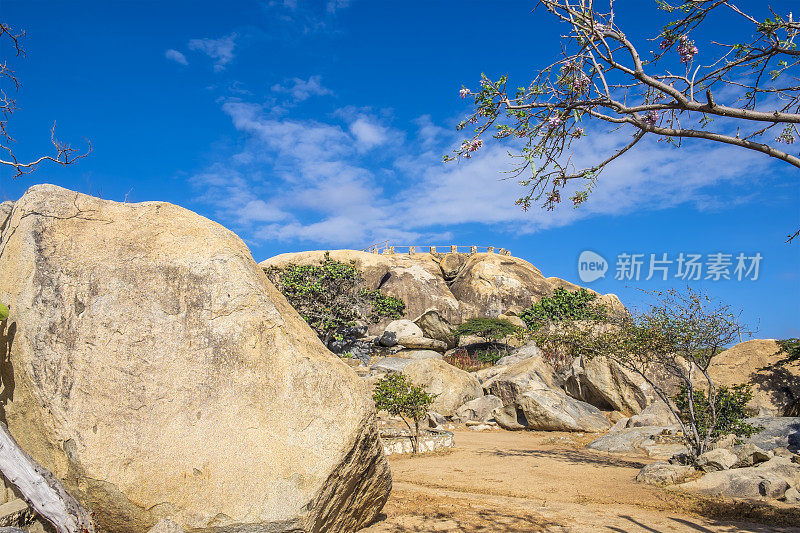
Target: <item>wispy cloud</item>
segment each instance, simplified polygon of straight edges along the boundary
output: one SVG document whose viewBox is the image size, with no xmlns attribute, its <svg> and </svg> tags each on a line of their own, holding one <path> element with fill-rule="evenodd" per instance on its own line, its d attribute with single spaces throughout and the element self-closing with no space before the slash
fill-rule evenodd
<svg viewBox="0 0 800 533">
<path fill-rule="evenodd" d="M 236 128 L 248 139 L 238 153 L 194 178 L 194 182 L 204 194 L 204 200 L 218 207 L 217 216 L 252 240 L 308 241 L 323 246 L 362 246 L 385 239 L 410 242 L 448 237 L 463 224 L 483 224 L 500 231 L 527 233 L 571 224 L 591 216 L 617 215 L 689 204 L 700 210 L 727 201 L 712 193 L 712 187 L 724 182 L 732 184 L 764 168 L 765 159 L 739 150 L 699 142 L 676 149 L 653 141 L 645 142 L 603 172 L 589 201 L 578 209 L 565 206 L 550 213 L 537 209 L 523 212 L 513 204 L 524 191 L 514 179 L 507 179 L 513 164 L 506 153 L 509 147 L 492 143 L 467 162 L 443 164 L 440 157 L 459 141 L 454 131 L 434 124 L 429 117 L 420 117 L 410 133 L 393 126 L 389 121 L 363 111 L 341 110 L 325 121 L 277 117 L 258 104 L 230 100 L 222 106 Z M 627 140 L 628 132 L 589 136 L 577 144 L 573 158 L 577 164 L 600 158 Z"/>
<path fill-rule="evenodd" d="M 213 69 L 217 72 L 224 70 L 226 66 L 234 57 L 234 49 L 236 45 L 236 39 L 238 36 L 235 32 L 218 39 L 202 38 L 204 39 L 191 39 L 188 44 L 190 50 L 202 52 L 215 61 Z"/>
<path fill-rule="evenodd" d="M 185 66 L 189 64 L 184 54 L 174 49 L 168 49 L 165 53 L 165 57 L 170 60 Z"/>
<path fill-rule="evenodd" d="M 295 77 L 283 84 L 276 84 L 271 87 L 272 91 L 280 93 L 286 93 L 290 95 L 295 102 L 301 102 L 313 96 L 322 96 L 332 94 L 332 91 L 321 84 L 321 75 L 310 76 L 307 80 Z"/>
</svg>

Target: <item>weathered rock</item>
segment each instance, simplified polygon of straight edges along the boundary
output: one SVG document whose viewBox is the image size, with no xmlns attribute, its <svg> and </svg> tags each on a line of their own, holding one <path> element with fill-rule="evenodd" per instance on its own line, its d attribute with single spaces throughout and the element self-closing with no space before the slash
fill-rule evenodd
<svg viewBox="0 0 800 533">
<path fill-rule="evenodd" d="M 766 451 L 751 443 L 748 443 L 732 447 L 732 452 L 737 456 L 737 461 L 732 468 L 740 468 L 753 466 L 760 463 L 765 462 L 772 458 L 775 455 L 770 451 Z"/>
<path fill-rule="evenodd" d="M 546 362 L 542 357 L 530 357 L 512 365 L 505 366 L 500 373 L 483 382 L 483 386 L 487 393 L 497 396 L 502 400 L 504 405 L 516 403 L 522 393 L 534 388 L 541 389 L 543 384 L 549 388 L 558 388 L 560 382 L 553 367 Z"/>
<path fill-rule="evenodd" d="M 467 402 L 456 410 L 456 416 L 461 420 L 465 422 L 470 421 L 485 421 L 491 418 L 493 411 L 497 408 L 502 407 L 502 400 L 496 396 L 490 395 L 486 395 Z"/>
<path fill-rule="evenodd" d="M 467 261 L 467 257 L 465 254 L 455 253 L 449 253 L 443 256 L 439 264 L 443 276 L 446 281 L 451 281 L 457 277 L 457 276 L 463 268 Z"/>
<path fill-rule="evenodd" d="M 531 386 L 524 392 L 518 395 L 513 403 L 506 404 L 503 408 L 495 410 L 494 415 L 496 420 L 501 427 L 511 430 L 526 429 L 537 430 L 595 432 L 607 430 L 610 424 L 600 410 L 586 403 L 567 396 L 561 389 L 551 389 L 541 382 L 536 386 Z"/>
<path fill-rule="evenodd" d="M 5 201 L 0 204 L 0 235 L 7 224 L 6 223 L 10 216 L 14 206 L 14 202 L 10 201 Z"/>
<path fill-rule="evenodd" d="M 448 423 L 448 420 L 442 415 L 438 413 L 434 412 L 427 412 L 428 417 L 429 427 L 434 428 L 441 427 Z"/>
<path fill-rule="evenodd" d="M 169 519 L 162 519 L 152 528 L 147 533 L 185 533 L 185 529 L 173 521 Z"/>
<path fill-rule="evenodd" d="M 3 415 L 18 443 L 38 462 L 53 472 L 94 515 L 102 530 L 124 533 L 143 533 L 167 516 L 183 528 L 209 531 L 353 531 L 373 521 L 389 494 L 391 478 L 374 423 L 374 406 L 365 387 L 352 370 L 329 351 L 268 280 L 240 239 L 218 224 L 176 206 L 158 202 L 131 204 L 105 201 L 48 185 L 34 186 L 17 202 L 0 247 L 0 299 L 12 310 L 0 333 L 6 391 Z"/>
<path fill-rule="evenodd" d="M 758 466 L 719 471 L 709 473 L 697 480 L 679 485 L 683 489 L 718 496 L 765 499 L 775 499 L 783 497 L 790 486 L 800 483 L 800 466 L 795 465 L 785 458 L 776 457 Z"/>
<path fill-rule="evenodd" d="M 542 352 L 536 344 L 532 342 L 529 342 L 510 354 L 499 359 L 495 364 L 495 366 L 510 365 L 532 357 L 542 357 Z"/>
<path fill-rule="evenodd" d="M 787 448 L 792 451 L 800 451 L 800 417 L 756 417 L 746 419 L 746 422 L 756 427 L 762 427 L 763 429 L 754 435 L 743 440 L 743 443 L 749 443 L 757 446 L 764 450 L 773 450 L 777 448 Z"/>
<path fill-rule="evenodd" d="M 447 350 L 447 345 L 443 341 L 422 337 L 405 337 L 403 338 L 398 338 L 398 344 L 408 349 L 417 350 L 431 350 L 443 353 Z"/>
<path fill-rule="evenodd" d="M 482 385 L 492 378 L 502 373 L 508 367 L 505 365 L 493 365 L 493 366 L 481 369 L 473 373 Z M 449 353 L 449 352 L 445 354 L 445 358 Z"/>
<path fill-rule="evenodd" d="M 392 347 L 398 345 L 397 338 L 397 334 L 391 331 L 385 331 L 378 337 L 376 337 L 376 341 L 378 345 L 386 347 Z"/>
<path fill-rule="evenodd" d="M 387 357 L 377 361 L 370 367 L 372 371 L 382 373 L 401 373 L 408 364 L 415 360 L 411 358 Z"/>
<path fill-rule="evenodd" d="M 453 416 L 457 408 L 469 401 L 483 396 L 483 390 L 477 379 L 471 374 L 452 366 L 440 359 L 429 359 L 412 360 L 401 370 L 413 383 L 423 386 L 426 392 L 437 395 L 430 409 L 447 417 Z"/>
<path fill-rule="evenodd" d="M 643 451 L 647 443 L 654 443 L 654 437 L 671 428 L 667 427 L 660 427 L 650 426 L 648 427 L 639 427 L 627 428 L 601 436 L 586 447 L 593 450 L 614 453 L 635 453 Z"/>
<path fill-rule="evenodd" d="M 753 387 L 753 397 L 747 406 L 755 416 L 781 416 L 787 406 L 794 400 L 800 398 L 800 361 L 784 365 L 776 365 L 787 354 L 781 352 L 776 341 L 769 339 L 752 339 L 738 344 L 716 356 L 707 370 L 717 385 L 731 386 L 749 382 Z"/>
<path fill-rule="evenodd" d="M 709 472 L 727 470 L 733 467 L 738 462 L 738 457 L 732 452 L 724 448 L 719 448 L 701 454 L 697 459 L 696 463 L 698 468 L 705 472 Z"/>
<path fill-rule="evenodd" d="M 586 358 L 577 358 L 571 368 L 571 373 L 566 380 L 564 387 L 568 394 L 602 409 L 619 411 L 628 415 L 640 413 L 649 403 L 648 394 L 649 388 L 644 379 L 623 368 L 619 364 L 604 357 L 599 356 L 590 359 Z"/>
<path fill-rule="evenodd" d="M 645 466 L 640 470 L 636 477 L 637 482 L 660 486 L 665 485 L 670 485 L 682 482 L 687 477 L 694 473 L 694 469 L 690 466 L 677 464 L 673 464 L 668 462 L 656 462 Z"/>
<path fill-rule="evenodd" d="M 674 416 L 666 403 L 659 399 L 649 405 L 637 415 L 631 416 L 626 423 L 626 427 L 665 426 L 669 426 L 677 423 Z"/>
<path fill-rule="evenodd" d="M 527 324 L 523 320 L 517 316 L 513 316 L 501 314 L 497 318 L 501 320 L 504 320 L 508 322 L 512 325 L 518 328 L 523 329 L 527 329 Z"/>
<path fill-rule="evenodd" d="M 503 314 L 507 316 L 521 316 L 521 315 L 525 309 L 525 308 L 520 305 L 513 305 L 508 308 L 504 312 Z"/>
<path fill-rule="evenodd" d="M 794 487 L 789 489 L 785 492 L 783 497 L 785 502 L 791 504 L 795 504 L 800 503 L 800 490 Z"/>
<path fill-rule="evenodd" d="M 455 348 L 456 344 L 455 327 L 448 322 L 437 310 L 428 310 L 413 321 L 422 331 L 425 337 L 444 342 L 447 349 Z"/>
<path fill-rule="evenodd" d="M 389 323 L 385 328 L 385 332 L 393 333 L 398 343 L 402 344 L 404 340 L 409 340 L 415 338 L 423 338 L 424 336 L 423 331 L 416 324 L 409 320 L 405 319 L 401 319 L 399 320 L 395 320 Z"/>
<path fill-rule="evenodd" d="M 471 313 L 461 316 L 465 319 L 481 316 L 497 317 L 512 305 L 527 307 L 540 300 L 542 296 L 550 296 L 553 289 L 538 269 L 528 262 L 518 258 L 493 254 L 472 254 L 450 287 L 453 294 L 459 301 L 469 304 Z"/>
<path fill-rule="evenodd" d="M 397 352 L 394 356 L 398 358 L 415 359 L 425 359 L 427 358 L 442 359 L 443 355 L 437 351 L 429 350 L 405 349 Z"/>
</svg>

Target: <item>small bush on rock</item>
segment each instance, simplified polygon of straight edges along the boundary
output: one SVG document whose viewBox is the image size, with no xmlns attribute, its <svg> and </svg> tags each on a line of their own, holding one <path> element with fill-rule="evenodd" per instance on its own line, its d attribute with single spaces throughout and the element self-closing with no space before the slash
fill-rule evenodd
<svg viewBox="0 0 800 533">
<path fill-rule="evenodd" d="M 689 388 L 684 384 L 674 400 L 681 419 L 686 424 L 692 424 L 692 416 L 698 431 L 702 434 L 710 433 L 714 439 L 730 434 L 739 437 L 750 437 L 760 429 L 748 424 L 745 420 L 748 416 L 745 410 L 747 404 L 752 398 L 752 385 L 745 384 L 728 387 L 720 386 L 714 395 L 715 405 L 713 410 L 704 391 L 700 389 L 695 390 L 693 396 L 693 406 L 689 402 Z"/>
<path fill-rule="evenodd" d="M 426 392 L 423 387 L 412 384 L 407 377 L 401 374 L 389 374 L 376 384 L 373 394 L 373 398 L 377 409 L 386 411 L 393 416 L 400 416 L 411 433 L 413 454 L 418 454 L 420 430 L 419 423 L 427 414 L 427 410 L 434 401 L 436 396 Z M 409 420 L 414 421 L 414 429 L 410 425 Z"/>
<path fill-rule="evenodd" d="M 319 265 L 289 265 L 283 269 L 272 267 L 266 268 L 265 272 L 274 285 L 284 294 L 290 303 L 311 327 L 326 345 L 341 335 L 343 329 L 359 325 L 378 322 L 382 318 L 402 318 L 405 310 L 405 303 L 400 299 L 382 294 L 379 290 L 370 290 L 363 287 L 364 279 L 352 263 L 348 264 L 333 260 L 327 252 Z"/>
<path fill-rule="evenodd" d="M 478 351 L 471 355 L 466 348 L 459 348 L 444 357 L 444 361 L 451 365 L 467 372 L 472 372 L 492 366 L 502 354 L 489 351 Z"/>
<path fill-rule="evenodd" d="M 546 296 L 520 314 L 520 318 L 525 322 L 529 329 L 534 330 L 538 329 L 544 324 L 568 320 L 606 320 L 607 314 L 605 306 L 596 302 L 597 295 L 584 288 L 571 292 L 563 288 L 557 288 L 550 297 Z"/>
</svg>

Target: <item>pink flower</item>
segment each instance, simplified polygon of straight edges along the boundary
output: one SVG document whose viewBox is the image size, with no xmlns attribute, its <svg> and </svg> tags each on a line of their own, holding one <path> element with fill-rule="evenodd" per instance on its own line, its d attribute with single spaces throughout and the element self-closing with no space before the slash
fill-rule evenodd
<svg viewBox="0 0 800 533">
<path fill-rule="evenodd" d="M 467 97 L 467 96 L 471 94 L 470 90 L 466 88 L 462 88 L 459 92 L 460 96 L 462 99 Z"/>
<path fill-rule="evenodd" d="M 687 35 L 680 36 L 679 43 L 677 49 L 681 62 L 686 63 L 690 63 L 694 57 L 699 51 L 695 45 L 694 41 L 690 40 Z"/>
<path fill-rule="evenodd" d="M 558 116 L 551 116 L 547 119 L 548 125 L 551 129 L 557 127 L 562 124 L 563 120 Z"/>
<path fill-rule="evenodd" d="M 659 111 L 651 110 L 646 113 L 642 119 L 644 123 L 651 126 L 655 126 L 660 116 Z"/>
</svg>

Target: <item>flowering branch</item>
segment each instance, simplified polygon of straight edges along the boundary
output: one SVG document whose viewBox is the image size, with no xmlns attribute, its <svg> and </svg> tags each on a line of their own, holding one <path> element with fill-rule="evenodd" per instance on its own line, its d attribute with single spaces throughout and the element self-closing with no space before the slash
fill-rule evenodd
<svg viewBox="0 0 800 533">
<path fill-rule="evenodd" d="M 474 101 L 474 111 L 457 127 L 460 131 L 472 124 L 475 133 L 444 160 L 448 161 L 470 156 L 484 145 L 483 139 L 490 135 L 496 139 L 520 139 L 524 144 L 512 174 L 527 191 L 516 203 L 526 209 L 539 200 L 548 211 L 559 205 L 568 183 L 574 182 L 569 198 L 576 207 L 587 200 L 598 178 L 606 166 L 629 151 L 648 133 L 679 148 L 684 138 L 698 138 L 756 151 L 800 168 L 800 154 L 788 148 L 800 137 L 800 53 L 795 42 L 800 34 L 800 21 L 772 12 L 762 23 L 727 0 L 680 0 L 678 5 L 656 0 L 660 10 L 679 16 L 666 24 L 652 41 L 660 42 L 657 50 L 644 55 L 615 23 L 614 2 L 609 0 L 603 12 L 596 9 L 594 0 L 541 0 L 537 3 L 569 27 L 560 59 L 540 70 L 526 87 L 508 88 L 508 75 L 493 81 L 483 74 L 477 91 L 462 87 L 460 97 Z M 573 143 L 588 135 L 587 126 L 592 120 L 632 131 L 633 139 L 601 161 L 587 166 L 575 166 L 571 157 Z M 755 31 L 751 37 L 735 44 L 712 42 L 702 52 L 692 34 L 701 34 L 703 24 L 709 16 L 719 17 L 726 14 L 744 22 Z M 698 58 L 715 56 L 707 62 L 699 63 Z"/>
</svg>

